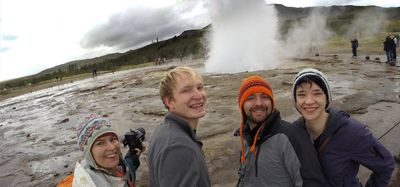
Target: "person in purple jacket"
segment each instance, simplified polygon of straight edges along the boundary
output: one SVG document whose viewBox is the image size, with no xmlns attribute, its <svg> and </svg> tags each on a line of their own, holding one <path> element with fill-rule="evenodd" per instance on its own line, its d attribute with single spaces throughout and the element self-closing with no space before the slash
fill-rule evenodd
<svg viewBox="0 0 400 187">
<path fill-rule="evenodd" d="M 306 129 L 316 149 L 324 173 L 331 185 L 337 187 L 343 186 L 348 187 L 362 186 L 357 176 L 360 164 L 373 171 L 365 185 L 366 186 L 388 186 L 394 167 L 394 160 L 391 154 L 372 134 L 365 125 L 351 117 L 346 112 L 329 107 L 332 100 L 332 93 L 328 83 L 327 79 L 323 73 L 315 69 L 308 68 L 299 72 L 296 76 L 293 83 L 293 95 L 296 108 L 302 116 L 293 123 L 293 124 Z"/>
</svg>

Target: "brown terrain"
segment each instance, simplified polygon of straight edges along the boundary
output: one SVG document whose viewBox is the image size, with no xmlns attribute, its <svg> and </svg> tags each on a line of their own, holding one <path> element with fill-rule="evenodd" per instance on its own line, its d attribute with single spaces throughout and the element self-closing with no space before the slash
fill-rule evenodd
<svg viewBox="0 0 400 187">
<path fill-rule="evenodd" d="M 291 59 L 282 59 L 282 66 L 276 69 L 230 74 L 210 74 L 204 72 L 204 59 L 182 62 L 174 62 L 161 66 L 153 66 L 99 75 L 98 77 L 72 81 L 6 99 L 0 101 L 0 171 L 0 186 L 53 186 L 74 169 L 75 162 L 81 158 L 81 153 L 78 149 L 75 129 L 81 119 L 90 113 L 97 113 L 108 116 L 121 135 L 131 128 L 142 127 L 146 129 L 146 140 L 150 139 L 155 128 L 160 124 L 166 111 L 158 95 L 158 86 L 160 78 L 164 72 L 177 65 L 187 65 L 198 69 L 203 73 L 208 94 L 207 115 L 201 120 L 197 131 L 204 144 L 204 150 L 213 186 L 235 186 L 236 182 L 240 148 L 238 139 L 232 135 L 239 125 L 240 117 L 237 101 L 238 88 L 241 80 L 247 76 L 257 74 L 267 79 L 272 86 L 282 118 L 291 122 L 300 116 L 294 108 L 291 90 L 292 80 L 298 71 L 306 67 L 317 68 L 326 74 L 332 86 L 334 97 L 333 106 L 341 108 L 351 114 L 355 118 L 365 123 L 377 138 L 395 155 L 400 152 L 400 126 L 393 127 L 400 122 L 400 65 L 383 63 L 384 55 L 374 52 L 367 52 L 372 60 L 365 60 L 365 53 L 356 59 L 351 58 L 351 54 L 342 52 L 320 52 L 319 56 L 311 55 L 305 58 Z M 147 186 L 147 158 L 145 152 L 141 158 L 142 164 L 138 171 L 138 186 Z M 399 165 L 397 163 L 392 178 L 391 187 L 400 185 Z M 364 184 L 369 173 L 368 169 L 362 168 L 359 175 Z"/>
</svg>

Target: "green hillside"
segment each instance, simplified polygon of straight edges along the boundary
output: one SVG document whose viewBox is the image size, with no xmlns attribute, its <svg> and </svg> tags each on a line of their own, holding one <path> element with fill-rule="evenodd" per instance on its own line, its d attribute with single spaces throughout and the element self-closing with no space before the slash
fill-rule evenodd
<svg viewBox="0 0 400 187">
<path fill-rule="evenodd" d="M 400 32 L 400 7 L 392 8 L 385 8 L 373 6 L 338 6 L 324 7 L 300 8 L 286 7 L 282 5 L 275 5 L 275 7 L 278 11 L 278 15 L 280 26 L 280 32 L 283 37 L 286 34 L 293 23 L 298 22 L 305 18 L 316 8 L 320 9 L 322 14 L 327 14 L 327 28 L 332 31 L 333 31 L 338 35 L 343 35 L 352 22 L 357 16 L 361 15 L 366 12 L 382 13 L 385 16 L 386 20 L 382 20 L 384 27 L 384 32 Z"/>
<path fill-rule="evenodd" d="M 86 59 L 68 62 L 64 64 L 53 67 L 36 74 L 7 81 L 0 82 L 0 94 L 6 94 L 10 88 L 23 87 L 29 85 L 35 85 L 47 81 L 54 80 L 60 77 L 68 77 L 83 74 L 89 74 L 94 66 L 99 71 L 116 71 L 122 68 L 131 67 L 152 62 L 158 57 L 169 59 L 191 57 L 196 58 L 205 57 L 207 52 L 206 48 L 202 45 L 205 34 L 209 31 L 210 25 L 204 28 L 197 30 L 187 30 L 177 36 L 145 46 L 141 48 L 121 53 L 114 53 L 90 59 Z M 400 7 L 394 8 L 384 8 L 372 6 L 366 6 L 362 7 L 354 6 L 340 6 L 324 7 L 298 8 L 286 7 L 282 5 L 275 5 L 277 10 L 281 39 L 285 36 L 293 24 L 307 17 L 315 8 L 319 8 L 323 12 L 329 15 L 327 18 L 327 27 L 336 33 L 339 37 L 345 33 L 346 28 L 350 25 L 357 15 L 367 10 L 382 13 L 386 16 L 386 20 L 382 20 L 384 27 L 383 32 L 400 32 Z"/>
</svg>

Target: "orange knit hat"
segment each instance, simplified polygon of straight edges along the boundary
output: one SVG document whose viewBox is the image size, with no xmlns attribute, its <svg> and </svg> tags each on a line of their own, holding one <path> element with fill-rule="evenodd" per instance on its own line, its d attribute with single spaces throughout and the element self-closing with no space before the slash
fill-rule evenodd
<svg viewBox="0 0 400 187">
<path fill-rule="evenodd" d="M 272 98 L 273 107 L 272 110 L 274 110 L 275 106 L 274 107 L 275 103 L 272 90 L 269 84 L 266 80 L 259 76 L 255 75 L 256 76 L 250 76 L 243 80 L 241 86 L 240 84 L 239 93 L 239 98 L 238 96 L 239 106 L 240 110 L 242 110 L 243 105 L 247 97 L 254 93 L 256 93 L 261 92 L 266 94 Z"/>
<path fill-rule="evenodd" d="M 260 93 L 258 92 L 264 93 L 271 97 L 272 103 L 272 111 L 274 111 L 275 107 L 275 101 L 274 99 L 272 90 L 269 84 L 266 80 L 259 76 L 250 76 L 243 80 L 239 90 L 240 90 L 238 99 L 240 112 L 241 110 L 242 120 L 240 126 L 240 135 L 241 139 L 242 153 L 241 162 L 244 163 L 245 159 L 244 140 L 243 136 L 243 132 L 244 124 L 246 120 L 246 116 L 243 111 L 243 105 L 247 97 L 254 93 Z M 255 154 L 255 147 L 258 135 L 262 130 L 263 129 L 265 124 L 263 124 L 257 131 L 256 136 L 255 134 L 253 145 L 251 145 L 250 151 Z"/>
</svg>

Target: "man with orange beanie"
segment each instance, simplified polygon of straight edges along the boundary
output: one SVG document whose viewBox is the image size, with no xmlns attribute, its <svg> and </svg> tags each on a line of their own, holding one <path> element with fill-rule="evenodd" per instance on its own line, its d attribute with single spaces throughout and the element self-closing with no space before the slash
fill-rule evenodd
<svg viewBox="0 0 400 187">
<path fill-rule="evenodd" d="M 323 174 L 314 148 L 310 139 L 305 131 L 298 128 L 285 121 L 281 120 L 280 113 L 275 107 L 275 101 L 272 90 L 268 82 L 259 76 L 250 76 L 243 80 L 240 89 L 238 100 L 242 118 L 240 128 L 236 131 L 235 135 L 240 135 L 242 148 L 240 162 L 238 186 L 252 186 L 256 187 L 263 186 L 277 186 L 281 187 L 302 186 L 326 186 L 326 180 Z"/>
</svg>

